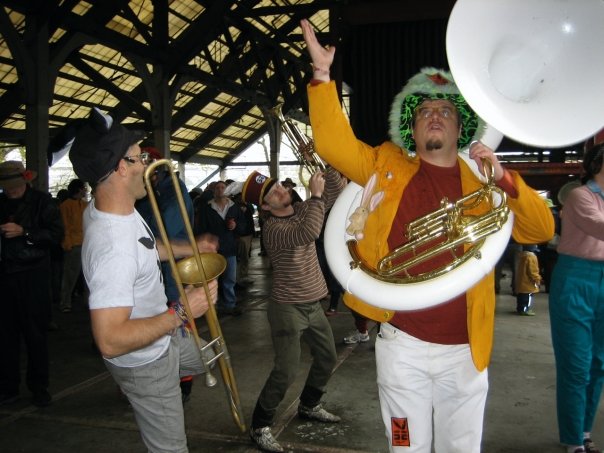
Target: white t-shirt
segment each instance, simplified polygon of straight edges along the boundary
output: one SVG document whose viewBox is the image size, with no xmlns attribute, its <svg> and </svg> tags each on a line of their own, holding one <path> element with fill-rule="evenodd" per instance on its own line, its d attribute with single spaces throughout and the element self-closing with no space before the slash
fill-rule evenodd
<svg viewBox="0 0 604 453">
<path fill-rule="evenodd" d="M 167 307 L 159 257 L 154 236 L 148 226 L 136 211 L 129 215 L 117 215 L 103 212 L 96 209 L 93 200 L 86 209 L 83 216 L 84 238 L 82 249 L 82 262 L 83 272 L 90 291 L 89 306 L 91 310 L 114 307 L 132 307 L 131 319 L 151 317 L 166 311 Z M 126 367 L 140 366 L 159 358 L 169 346 L 170 337 L 165 335 L 148 346 L 112 359 L 106 359 L 117 366 Z"/>
</svg>

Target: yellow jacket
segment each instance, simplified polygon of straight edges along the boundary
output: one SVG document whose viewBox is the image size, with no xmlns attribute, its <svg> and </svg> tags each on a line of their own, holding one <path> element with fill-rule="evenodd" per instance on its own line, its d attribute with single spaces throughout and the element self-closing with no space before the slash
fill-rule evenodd
<svg viewBox="0 0 604 453">
<path fill-rule="evenodd" d="M 420 158 L 409 156 L 398 146 L 388 141 L 375 148 L 357 140 L 342 110 L 333 81 L 308 87 L 310 114 L 315 149 L 321 157 L 351 180 L 363 186 L 374 172 L 378 175 L 377 187 L 385 193 L 384 199 L 369 216 L 364 231 L 364 239 L 358 242 L 358 250 L 366 262 L 375 266 L 378 260 L 389 252 L 387 239 L 403 193 L 409 182 L 419 169 Z M 466 292 L 468 312 L 468 335 L 474 363 L 478 370 L 484 370 L 489 363 L 493 340 L 495 299 L 493 271 Z M 515 200 L 508 196 L 508 205 L 515 215 L 512 235 L 518 243 L 529 244 L 546 242 L 554 235 L 554 221 L 550 210 L 536 192 L 530 188 L 516 172 L 511 172 L 519 195 Z M 469 194 L 483 185 L 463 160 L 459 159 L 463 194 Z M 354 305 L 354 296 L 347 294 L 343 297 L 348 305 Z M 483 212 L 487 208 L 479 207 L 476 212 Z"/>
<path fill-rule="evenodd" d="M 69 251 L 75 246 L 81 246 L 83 242 L 83 228 L 82 223 L 83 217 L 83 213 L 87 206 L 87 202 L 81 199 L 68 198 L 60 204 L 60 212 L 64 227 L 64 235 L 62 243 L 62 247 L 65 251 Z"/>
<path fill-rule="evenodd" d="M 541 282 L 541 277 L 539 271 L 539 266 L 537 256 L 532 251 L 521 251 L 515 276 L 516 293 L 522 293 L 526 294 L 539 292 L 539 286 Z"/>
</svg>

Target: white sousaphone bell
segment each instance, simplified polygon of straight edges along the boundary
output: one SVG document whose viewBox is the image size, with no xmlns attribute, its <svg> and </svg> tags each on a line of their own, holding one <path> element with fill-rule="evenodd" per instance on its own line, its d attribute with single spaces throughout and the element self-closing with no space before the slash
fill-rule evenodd
<svg viewBox="0 0 604 453">
<path fill-rule="evenodd" d="M 468 103 L 484 121 L 515 141 L 538 147 L 561 147 L 581 142 L 596 133 L 604 124 L 604 52 L 601 44 L 604 38 L 604 3 L 600 0 L 457 0 L 449 19 L 446 39 L 448 60 L 451 72 L 459 89 Z"/>
<path fill-rule="evenodd" d="M 599 50 L 604 32 L 604 2 L 600 0 L 457 0 L 449 19 L 447 33 L 447 54 L 451 72 L 460 91 L 468 103 L 489 126 L 482 142 L 494 149 L 499 145 L 503 134 L 519 142 L 538 147 L 560 147 L 581 142 L 601 129 L 604 122 L 604 61 Z M 355 261 L 346 243 L 354 238 L 346 233 L 347 220 L 360 204 L 362 187 L 351 182 L 332 207 L 325 231 L 325 243 L 328 262 L 333 273 L 346 290 L 372 306 L 385 310 L 417 310 L 442 303 L 464 292 L 490 272 L 505 250 L 512 230 L 513 218 L 512 212 L 500 230 L 486 238 L 476 259 L 467 260 L 452 270 L 430 280 L 401 284 L 377 279 L 358 266 L 350 265 Z M 461 155 L 481 179 L 475 164 L 463 151 Z"/>
</svg>

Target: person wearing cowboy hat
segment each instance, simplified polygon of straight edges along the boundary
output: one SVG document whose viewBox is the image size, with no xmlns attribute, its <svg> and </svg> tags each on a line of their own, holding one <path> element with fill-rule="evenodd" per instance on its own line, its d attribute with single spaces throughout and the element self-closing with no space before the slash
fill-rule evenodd
<svg viewBox="0 0 604 453">
<path fill-rule="evenodd" d="M 296 184 L 291 178 L 287 177 L 281 183 L 283 187 L 287 189 L 292 197 L 292 203 L 295 203 L 303 201 L 300 195 L 293 189 L 297 186 Z"/>
<path fill-rule="evenodd" d="M 20 161 L 5 161 L 0 164 L 0 251 L 0 293 L 6 309 L 10 311 L 10 317 L 6 314 L 0 317 L 0 364 L 0 405 L 12 403 L 18 399 L 20 383 L 20 341 L 24 341 L 28 356 L 26 378 L 27 387 L 33 394 L 33 403 L 38 406 L 48 406 L 52 398 L 48 391 L 49 381 L 49 354 L 47 340 L 47 330 L 51 315 L 51 247 L 60 245 L 63 235 L 63 227 L 58 207 L 49 194 L 31 187 L 30 182 L 37 176 L 36 172 L 27 170 Z"/>
<path fill-rule="evenodd" d="M 385 194 L 383 200 L 367 217 L 362 238 L 357 245 L 360 258 L 369 266 L 375 268 L 379 260 L 407 240 L 404 227 L 412 221 L 439 208 L 443 198 L 453 201 L 477 190 L 483 184 L 457 152 L 483 136 L 484 125 L 465 101 L 448 72 L 433 68 L 426 68 L 410 79 L 394 100 L 390 117 L 390 140 L 374 148 L 358 140 L 342 111 L 334 81 L 330 81 L 330 68 L 334 60 L 335 47 L 324 48 L 319 42 L 309 22 L 302 19 L 301 26 L 313 66 L 313 78 L 308 87 L 309 110 L 315 148 L 320 156 L 352 181 L 362 186 L 375 177 L 375 187 Z M 430 453 L 433 443 L 436 453 L 451 452 L 479 453 L 488 385 L 487 370 L 493 341 L 495 297 L 492 272 L 468 290 L 444 303 L 420 311 L 397 311 L 388 322 L 383 322 L 375 344 L 378 386 L 381 410 L 390 450 L 408 453 Z M 512 234 L 518 242 L 528 244 L 541 243 L 550 239 L 555 231 L 552 215 L 540 196 L 527 186 L 519 175 L 504 169 L 492 149 L 479 142 L 469 149 L 469 156 L 478 163 L 483 159 L 490 161 L 494 170 L 494 180 L 508 195 L 508 206 L 516 215 Z M 450 255 L 440 254 L 410 271 L 423 272 L 445 266 L 452 261 Z M 356 311 L 363 312 L 363 302 L 345 293 L 344 302 Z"/>
</svg>

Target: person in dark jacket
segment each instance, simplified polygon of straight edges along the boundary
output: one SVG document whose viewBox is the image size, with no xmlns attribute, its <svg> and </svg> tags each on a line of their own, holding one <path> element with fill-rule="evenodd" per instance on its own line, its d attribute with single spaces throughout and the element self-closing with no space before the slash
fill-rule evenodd
<svg viewBox="0 0 604 453">
<path fill-rule="evenodd" d="M 248 277 L 249 271 L 249 263 L 252 241 L 255 234 L 254 220 L 253 216 L 255 209 L 252 203 L 244 203 L 241 198 L 241 194 L 239 192 L 234 198 L 235 203 L 238 204 L 245 218 L 246 222 L 245 230 L 237 239 L 237 285 L 244 287 L 252 284 L 255 282 Z"/>
<path fill-rule="evenodd" d="M 236 306 L 236 299 L 235 288 L 237 268 L 237 236 L 243 235 L 246 230 L 246 221 L 243 213 L 238 205 L 225 195 L 226 183 L 218 180 L 214 187 L 214 197 L 206 203 L 201 205 L 197 213 L 195 234 L 209 233 L 217 236 L 219 241 L 218 253 L 224 256 L 227 262 L 227 266 L 219 281 L 221 296 L 217 305 L 218 314 L 230 314 L 236 316 L 241 315 L 241 309 Z"/>
<path fill-rule="evenodd" d="M 11 316 L 0 317 L 0 385 L 0 405 L 9 404 L 19 399 L 20 381 L 20 343 L 23 338 L 27 352 L 26 385 L 33 395 L 33 403 L 38 406 L 48 406 L 52 398 L 48 391 L 49 381 L 49 358 L 47 332 L 51 314 L 51 248 L 59 244 L 63 237 L 63 227 L 58 207 L 49 194 L 32 188 L 29 183 L 36 177 L 36 172 L 26 170 L 20 161 L 7 161 L 0 164 L 0 187 L 4 191 L 0 196 L 0 292 L 5 313 L 11 312 Z"/>
</svg>

